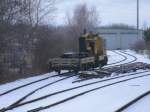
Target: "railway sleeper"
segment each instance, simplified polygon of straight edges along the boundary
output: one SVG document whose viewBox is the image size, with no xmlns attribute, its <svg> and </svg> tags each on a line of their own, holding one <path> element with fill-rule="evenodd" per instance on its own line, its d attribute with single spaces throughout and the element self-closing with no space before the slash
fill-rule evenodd
<svg viewBox="0 0 150 112">
<path fill-rule="evenodd" d="M 140 62 L 137 62 L 135 63 L 124 65 L 119 66 L 110 68 L 111 69 L 108 69 L 106 70 L 112 73 L 115 73 L 113 72 L 118 73 L 122 73 L 135 72 L 140 69 L 146 70 L 144 69 L 150 69 L 150 64 L 148 64 Z"/>
<path fill-rule="evenodd" d="M 141 62 L 134 62 L 136 63 L 127 64 L 119 66 L 115 66 L 110 68 L 104 69 L 104 68 L 93 71 L 85 71 L 79 72 L 79 77 L 82 78 L 101 78 L 111 76 L 112 73 L 122 74 L 127 73 L 136 72 L 136 71 L 141 69 L 145 70 L 146 69 L 150 69 L 150 64 L 148 64 Z"/>
</svg>

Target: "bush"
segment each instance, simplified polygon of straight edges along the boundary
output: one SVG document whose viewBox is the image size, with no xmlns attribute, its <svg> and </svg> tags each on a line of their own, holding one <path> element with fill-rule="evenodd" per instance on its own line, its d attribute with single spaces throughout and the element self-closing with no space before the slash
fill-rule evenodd
<svg viewBox="0 0 150 112">
<path fill-rule="evenodd" d="M 136 43 L 132 45 L 131 48 L 133 50 L 137 52 L 140 52 L 140 50 L 144 50 L 147 49 L 145 42 L 146 41 L 140 40 L 136 41 L 138 42 L 134 42 Z"/>
</svg>

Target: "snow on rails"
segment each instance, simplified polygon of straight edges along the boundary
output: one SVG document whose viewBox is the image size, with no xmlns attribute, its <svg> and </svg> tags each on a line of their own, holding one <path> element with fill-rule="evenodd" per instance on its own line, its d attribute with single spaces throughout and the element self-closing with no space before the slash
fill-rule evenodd
<svg viewBox="0 0 150 112">
<path fill-rule="evenodd" d="M 133 58 L 133 60 L 123 63 L 116 64 L 112 66 L 100 68 L 96 68 L 92 70 L 86 71 L 80 71 L 79 74 L 75 74 L 78 75 L 80 77 L 79 82 L 82 80 L 84 81 L 85 80 L 93 78 L 101 78 L 107 76 L 112 76 L 111 78 L 104 79 L 97 81 L 81 85 L 69 88 L 62 90 L 57 91 L 40 97 L 33 99 L 28 100 L 24 102 L 24 101 L 26 98 L 39 90 L 40 90 L 48 86 L 67 79 L 73 76 L 75 76 L 71 73 L 66 73 L 58 75 L 54 75 L 54 77 L 57 76 L 65 76 L 64 78 L 57 80 L 46 85 L 44 85 L 30 92 L 32 93 L 28 94 L 20 99 L 15 101 L 14 103 L 7 107 L 1 109 L 0 111 L 3 112 L 14 109 L 16 109 L 25 105 L 34 103 L 50 97 L 52 96 L 59 95 L 59 94 L 82 88 L 82 87 L 86 87 L 92 85 L 98 84 L 99 83 L 116 79 L 119 79 L 124 77 L 125 79 L 114 82 L 96 87 L 92 87 L 88 90 L 82 92 L 78 94 L 72 95 L 72 96 L 48 105 L 47 106 L 43 106 L 31 109 L 28 110 L 28 112 L 37 112 L 41 110 L 45 110 L 46 109 L 57 105 L 73 99 L 75 98 L 83 95 L 94 91 L 103 88 L 113 85 L 117 84 L 134 79 L 149 76 L 150 74 L 149 75 L 150 64 L 148 64 L 141 62 L 135 62 L 137 58 Z M 32 84 L 37 83 L 44 80 L 51 78 L 51 76 L 40 80 L 35 81 L 26 85 L 21 86 L 15 89 L 13 89 L 9 92 L 5 92 L 7 93 L 2 95 L 2 96 L 7 94 L 16 90 Z M 136 71 L 140 69 L 141 69 L 145 71 L 139 72 L 140 71 Z M 114 74 L 119 76 L 113 76 L 112 75 L 112 73 L 114 75 Z M 122 74 L 125 73 L 130 73 L 125 75 Z M 147 70 L 144 69 L 149 69 Z M 135 77 L 130 77 L 133 76 Z M 120 75 L 121 73 L 122 75 Z M 123 55 L 123 52 L 122 53 Z M 125 59 L 124 60 L 125 62 Z M 143 74 L 144 73 L 146 74 Z"/>
</svg>

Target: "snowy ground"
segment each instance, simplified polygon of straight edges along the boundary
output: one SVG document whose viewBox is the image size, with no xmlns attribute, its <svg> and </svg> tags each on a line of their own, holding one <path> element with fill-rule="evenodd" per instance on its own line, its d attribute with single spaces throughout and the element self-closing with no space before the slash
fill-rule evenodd
<svg viewBox="0 0 150 112">
<path fill-rule="evenodd" d="M 148 112 L 150 109 L 150 95 L 147 96 L 140 100 L 135 104 L 133 104 L 133 105 L 129 107 L 124 111 L 122 112 L 145 112 L 143 111 Z"/>
<path fill-rule="evenodd" d="M 146 76 L 148 77 L 144 77 L 135 79 L 129 81 L 114 85 L 101 89 L 94 91 L 84 95 L 78 97 L 72 100 L 66 102 L 57 106 L 52 107 L 41 112 L 113 112 L 131 100 L 135 98 L 139 95 L 140 95 L 146 91 L 150 90 L 150 76 Z M 124 77 L 117 79 L 112 80 L 103 82 L 80 88 L 63 93 L 55 95 L 39 101 L 8 111 L 9 112 L 25 112 L 28 110 L 43 106 L 45 106 L 56 102 L 69 97 L 88 90 L 121 80 L 127 79 L 132 77 L 134 76 L 130 76 L 128 77 Z M 35 99 L 42 96 L 59 91 L 73 87 L 77 87 L 77 86 L 93 82 L 110 78 L 111 77 L 106 77 L 102 79 L 93 79 L 78 83 L 71 83 L 77 79 L 76 75 L 75 77 L 72 77 L 54 84 L 47 87 L 38 91 L 23 101 L 24 102 L 32 100 L 30 99 Z M 44 85 L 54 81 L 64 78 L 62 77 L 54 77 L 49 79 L 48 79 L 31 85 L 12 92 L 3 96 L 0 97 L 0 109 L 7 106 L 11 105 L 11 104 L 32 91 Z M 31 78 L 23 79 L 3 85 L 0 85 L 0 94 L 15 87 L 43 78 L 57 74 L 54 72 L 50 73 L 47 73 L 42 76 L 32 77 Z M 125 112 L 148 112 L 147 108 L 148 109 L 150 110 L 149 106 L 145 106 L 147 105 L 145 104 L 150 105 L 150 98 L 149 96 L 147 97 L 136 104 L 127 109 Z M 110 64 L 116 62 L 117 62 L 123 59 L 123 57 L 110 51 L 108 51 L 109 62 L 108 63 Z M 150 60 L 141 55 L 137 54 L 132 51 L 128 50 L 125 52 L 132 54 L 138 58 L 137 62 L 141 62 L 150 63 Z M 124 61 L 117 64 L 120 64 L 128 62 L 133 61 L 133 57 L 126 55 L 128 58 Z M 146 73 L 135 75 L 137 76 L 146 75 L 144 74 L 149 74 L 150 72 Z M 144 70 L 140 70 L 136 72 L 143 71 Z M 121 75 L 125 75 L 127 74 L 123 74 Z"/>
</svg>

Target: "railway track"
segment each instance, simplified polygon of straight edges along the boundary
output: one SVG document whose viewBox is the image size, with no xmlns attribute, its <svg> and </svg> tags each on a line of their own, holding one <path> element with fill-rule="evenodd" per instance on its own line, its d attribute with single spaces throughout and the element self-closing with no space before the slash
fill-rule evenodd
<svg viewBox="0 0 150 112">
<path fill-rule="evenodd" d="M 0 93 L 0 96 L 2 96 L 6 94 L 10 93 L 14 91 L 22 88 L 36 83 L 46 80 L 50 78 L 62 75 L 67 74 L 69 73 L 64 73 L 57 75 L 49 76 L 45 78 L 40 79 L 26 84 L 16 87 L 12 89 L 6 91 L 2 93 Z M 114 51 L 112 52 L 116 52 L 114 53 L 118 54 L 124 57 L 124 59 L 120 61 L 113 63 L 110 65 L 114 64 L 119 63 L 127 59 L 124 55 L 121 54 Z"/>
<path fill-rule="evenodd" d="M 115 51 L 111 51 L 114 52 L 116 54 L 117 54 L 123 57 L 123 59 L 115 62 L 114 63 L 106 64 L 108 65 L 112 65 L 120 63 L 128 59 L 127 58 L 127 57 L 123 55 L 122 54 Z"/>
<path fill-rule="evenodd" d="M 137 57 L 128 53 L 127 53 L 124 51 L 118 51 L 120 52 L 128 55 L 134 58 L 133 60 L 128 63 L 132 63 L 136 61 L 137 59 Z"/>
<path fill-rule="evenodd" d="M 123 65 L 126 65 L 135 62 L 137 59 L 135 56 L 131 55 L 132 54 L 124 53 L 123 51 L 122 53 L 124 53 L 124 54 L 131 56 L 134 59 L 128 62 L 122 64 L 118 64 L 118 63 L 120 63 L 127 60 L 127 56 L 124 55 L 115 51 L 111 51 L 119 55 L 120 55 L 125 58 L 124 59 L 114 63 L 112 63 L 110 65 L 113 65 L 114 66 L 104 67 L 103 69 L 110 69 L 114 67 L 117 67 L 117 66 L 123 66 Z M 83 78 L 83 79 L 80 79 L 73 82 L 73 83 L 82 82 L 84 81 L 90 80 L 91 78 Z M 97 69 L 95 69 L 96 71 Z M 104 77 L 105 75 L 103 76 Z M 99 77 L 102 78 L 102 77 Z M 114 64 L 115 64 L 115 65 Z M 117 64 L 117 65 L 116 65 Z"/>
<path fill-rule="evenodd" d="M 121 107 L 114 112 L 121 112 L 125 110 L 140 100 L 148 95 L 150 95 L 150 90 L 148 91 L 147 91 L 144 93 L 140 95 L 126 104 Z"/>
<path fill-rule="evenodd" d="M 121 83 L 126 82 L 130 80 L 131 80 L 143 77 L 150 76 L 150 74 L 145 74 L 147 75 L 138 76 L 126 79 L 119 81 L 118 81 L 108 84 L 94 88 L 80 93 L 72 96 L 59 101 L 52 104 L 46 106 L 40 107 L 27 111 L 28 112 L 38 112 L 42 110 L 44 110 L 50 108 L 54 106 L 57 106 L 58 105 L 66 102 L 74 99 L 80 96 L 82 96 L 91 92 L 102 89 L 106 87 L 107 87 Z"/>
<path fill-rule="evenodd" d="M 1 112 L 5 112 L 5 111 L 13 109 L 21 106 L 35 102 L 51 96 L 59 94 L 65 92 L 69 91 L 83 87 L 94 84 L 106 81 L 115 79 L 128 76 L 134 75 L 142 73 L 145 73 L 143 72 L 138 72 L 140 73 L 135 73 L 128 75 L 127 75 L 116 77 L 111 78 L 95 82 L 90 83 L 83 85 L 71 88 L 61 91 L 56 92 L 42 97 L 36 99 L 21 103 L 23 101 L 28 97 L 32 95 L 34 93 L 41 89 L 46 87 L 57 82 L 57 81 L 49 84 L 47 85 L 45 85 L 31 92 L 25 96 L 15 102 L 8 107 L 4 108 L 1 110 L 0 111 Z M 23 85 L 19 87 L 17 87 L 11 90 L 7 91 L 4 93 L 2 95 L 7 94 L 11 92 L 24 87 L 35 83 L 38 82 L 48 79 L 52 77 L 58 76 L 60 75 L 55 75 L 53 76 L 52 76 L 45 78 L 29 83 L 25 85 Z M 119 55 L 120 55 L 124 56 L 124 59 L 114 63 L 111 63 L 111 65 L 123 62 L 123 61 L 127 60 L 127 57 L 125 56 L 120 53 L 115 52 Z M 133 59 L 135 60 L 133 60 L 127 63 L 131 63 L 137 60 L 137 58 L 127 53 L 123 53 L 129 55 L 135 58 Z M 59 81 L 58 82 L 66 79 L 70 77 L 71 76 L 67 77 L 66 77 L 62 79 L 58 80 Z M 117 66 L 119 65 L 115 65 L 113 66 Z M 66 74 L 68 73 L 63 73 Z M 125 64 L 127 64 L 126 62 Z M 1 96 L 1 93 L 0 95 Z"/>
<path fill-rule="evenodd" d="M 48 79 L 54 77 L 66 74 L 68 74 L 68 71 L 67 73 L 63 73 L 58 75 L 55 75 L 44 78 L 31 82 L 20 86 L 14 88 L 6 91 L 2 93 L 0 93 L 0 97 L 7 94 L 19 89 L 20 89 L 27 86 L 40 82 Z M 124 55 L 124 57 L 125 59 L 121 61 L 123 61 L 126 59 Z M 120 63 L 120 61 L 118 62 L 115 63 Z M 117 54 L 119 54 L 118 52 Z M 115 52 L 115 51 L 114 50 L 114 52 Z M 121 54 L 120 53 L 120 55 L 121 55 Z M 122 54 L 122 56 L 123 56 L 123 55 Z"/>
<path fill-rule="evenodd" d="M 27 86 L 40 82 L 51 78 L 56 77 L 62 75 L 70 73 L 68 71 L 67 73 L 63 73 L 58 75 L 49 76 L 45 78 L 44 78 L 34 81 L 31 82 L 20 86 L 14 88 L 6 91 L 2 93 L 0 93 L 0 97 L 7 94 L 19 89 L 20 89 Z"/>
<path fill-rule="evenodd" d="M 74 76 L 77 76 L 75 75 L 71 75 L 64 78 L 60 79 L 59 79 L 55 81 L 44 85 L 34 90 L 23 97 L 16 101 L 8 107 L 6 108 L 10 108 L 16 105 L 17 105 L 28 97 L 35 93 L 36 92 L 49 86 L 59 82 L 70 78 Z"/>
<path fill-rule="evenodd" d="M 119 64 L 115 63 L 118 65 L 107 66 L 109 67 L 102 67 L 106 69 L 107 68 L 115 67 L 116 66 L 120 66 L 132 63 L 136 61 L 137 60 L 137 56 L 136 58 L 135 56 L 125 52 L 121 51 L 118 51 L 121 52 L 121 53 L 120 53 L 119 53 L 119 54 L 125 57 L 126 57 L 126 58 L 124 61 L 128 59 L 127 58 L 127 56 L 124 56 L 127 55 L 132 57 L 133 59 L 131 61 L 124 63 Z M 122 52 L 124 54 L 126 55 L 124 55 L 121 54 Z M 123 62 L 122 60 L 121 62 Z"/>
<path fill-rule="evenodd" d="M 23 106 L 27 104 L 33 103 L 37 101 L 44 100 L 42 99 L 48 98 L 52 96 L 60 94 L 66 92 L 77 89 L 88 86 L 96 84 L 107 81 L 115 79 L 123 78 L 124 77 L 133 76 L 138 74 L 149 73 L 149 70 L 141 72 L 137 73 L 134 73 L 126 75 L 114 77 L 107 79 L 102 80 L 93 82 L 91 83 L 89 83 L 82 85 L 74 87 L 59 91 L 46 95 L 32 100 L 21 103 L 20 102 L 16 104 L 15 103 L 8 107 L 6 107 L 2 109 L 1 108 L 1 112 L 5 112 L 5 111 L 14 109 L 15 108 Z"/>
<path fill-rule="evenodd" d="M 22 88 L 36 83 L 46 80 L 53 77 L 60 76 L 60 75 L 69 74 L 67 73 L 62 73 L 64 74 L 50 76 L 45 78 L 40 79 L 26 84 L 16 87 L 12 89 L 6 91 L 0 94 L 0 96 L 1 96 L 5 95 L 14 91 Z M 38 88 L 31 92 L 26 95 L 14 103 L 15 104 L 9 105 L 11 106 L 15 105 L 19 103 L 25 99 L 33 94 L 41 89 L 42 89 L 57 82 L 67 79 L 69 77 L 65 78 L 59 80 L 52 83 L 50 83 L 39 88 Z M 122 61 L 126 60 L 126 58 L 124 55 L 124 59 L 118 62 L 115 63 L 118 63 Z M 120 54 L 116 52 L 116 54 L 122 55 Z"/>
</svg>

